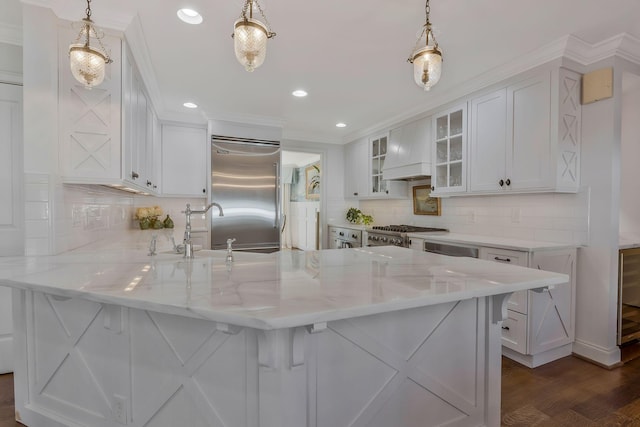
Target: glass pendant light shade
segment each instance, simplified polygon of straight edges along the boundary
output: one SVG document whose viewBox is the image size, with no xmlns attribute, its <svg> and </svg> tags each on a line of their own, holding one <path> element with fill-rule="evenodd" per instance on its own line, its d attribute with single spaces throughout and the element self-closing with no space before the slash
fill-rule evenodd
<svg viewBox="0 0 640 427">
<path fill-rule="evenodd" d="M 414 79 L 415 83 L 426 91 L 427 91 L 439 81 L 441 75 L 442 63 L 442 54 L 438 49 L 432 46 L 426 46 L 414 52 L 412 59 L 414 70 Z"/>
<path fill-rule="evenodd" d="M 244 66 L 246 71 L 252 72 L 257 68 L 262 65 L 266 57 L 266 51 L 268 39 L 275 37 L 276 33 L 272 32 L 268 21 L 260 5 L 257 0 L 246 0 L 239 18 L 234 24 L 234 30 L 233 34 L 235 55 L 238 61 Z M 254 6 L 258 11 L 265 23 L 253 18 Z"/>
<path fill-rule="evenodd" d="M 91 0 L 87 0 L 86 17 L 76 24 L 81 28 L 74 43 L 69 46 L 70 69 L 75 79 L 79 82 L 85 85 L 85 88 L 90 89 L 94 86 L 101 84 L 105 76 L 105 66 L 112 62 L 101 40 L 104 36 L 102 32 L 97 30 L 91 19 Z M 93 39 L 95 46 L 90 46 Z"/>
<path fill-rule="evenodd" d="M 105 67 L 107 59 L 102 53 L 86 45 L 80 44 L 72 44 L 69 49 L 70 67 L 72 74 L 76 80 L 84 84 L 87 89 L 91 89 L 91 87 L 99 85 L 103 82 L 105 75 Z"/>
<path fill-rule="evenodd" d="M 262 65 L 266 57 L 267 41 L 269 37 L 269 33 L 267 27 L 259 21 L 251 18 L 237 20 L 234 25 L 234 35 L 233 33 L 235 54 L 238 61 L 245 67 L 246 71 L 252 72 L 257 68 Z"/>
<path fill-rule="evenodd" d="M 440 80 L 442 68 L 442 53 L 433 34 L 431 23 L 429 17 L 430 11 L 429 0 L 426 0 L 425 9 L 426 21 L 412 53 L 409 57 L 407 61 L 413 64 L 415 83 L 427 91 Z M 422 41 L 422 47 L 419 47 Z"/>
</svg>

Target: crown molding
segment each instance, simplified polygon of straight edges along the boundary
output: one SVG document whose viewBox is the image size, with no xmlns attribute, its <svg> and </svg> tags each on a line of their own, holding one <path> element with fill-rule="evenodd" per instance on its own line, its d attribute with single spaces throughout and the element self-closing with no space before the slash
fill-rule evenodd
<svg viewBox="0 0 640 427">
<path fill-rule="evenodd" d="M 452 89 L 433 97 L 419 107 L 390 118 L 371 127 L 348 134 L 342 139 L 342 143 L 347 143 L 374 133 L 383 131 L 407 121 L 425 116 L 427 112 L 487 87 L 531 69 L 561 58 L 571 59 L 584 67 L 615 55 L 640 65 L 640 39 L 624 33 L 597 43 L 591 44 L 573 35 L 567 35 L 529 53 L 511 62 L 485 72 Z"/>
<path fill-rule="evenodd" d="M 51 9 L 58 18 L 65 19 L 71 21 L 78 21 L 84 18 L 85 7 L 75 2 L 71 2 L 67 0 L 20 0 L 23 3 Z M 101 28 L 107 28 L 123 32 L 129 25 L 132 19 L 131 14 L 123 14 L 111 9 L 101 10 L 97 20 L 94 16 L 95 25 Z"/>
<path fill-rule="evenodd" d="M 6 23 L 0 23 L 0 42 L 9 44 L 13 45 L 22 46 L 23 42 L 22 26 L 19 26 Z"/>
</svg>

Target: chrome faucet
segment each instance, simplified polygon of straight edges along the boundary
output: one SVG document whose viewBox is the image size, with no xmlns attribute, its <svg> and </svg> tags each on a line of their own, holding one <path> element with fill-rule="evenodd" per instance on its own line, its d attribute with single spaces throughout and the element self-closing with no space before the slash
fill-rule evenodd
<svg viewBox="0 0 640 427">
<path fill-rule="evenodd" d="M 193 246 L 191 240 L 191 214 L 205 214 L 212 206 L 216 206 L 219 210 L 219 216 L 224 216 L 223 209 L 218 203 L 213 202 L 201 210 L 192 210 L 188 202 L 186 206 L 186 210 L 182 212 L 186 214 L 186 225 L 185 229 L 183 242 L 184 248 L 184 258 L 193 258 L 194 256 Z"/>
</svg>

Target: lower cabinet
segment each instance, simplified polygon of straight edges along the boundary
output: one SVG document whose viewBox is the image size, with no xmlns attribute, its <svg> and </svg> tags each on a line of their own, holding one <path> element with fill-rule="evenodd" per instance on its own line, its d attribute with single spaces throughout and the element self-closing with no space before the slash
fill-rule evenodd
<svg viewBox="0 0 640 427">
<path fill-rule="evenodd" d="M 515 292 L 508 301 L 508 317 L 503 323 L 502 343 L 503 355 L 532 368 L 571 354 L 575 333 L 575 294 L 576 272 L 576 248 L 528 252 L 482 247 L 479 252 L 479 258 L 487 260 L 566 274 L 569 276 L 569 283 L 542 292 L 530 291 Z"/>
</svg>

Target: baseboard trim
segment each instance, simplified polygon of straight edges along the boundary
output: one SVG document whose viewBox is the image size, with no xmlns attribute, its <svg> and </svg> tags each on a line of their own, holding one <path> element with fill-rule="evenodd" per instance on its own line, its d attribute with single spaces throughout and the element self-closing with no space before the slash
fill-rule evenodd
<svg viewBox="0 0 640 427">
<path fill-rule="evenodd" d="M 612 369 L 622 365 L 620 348 L 616 346 L 613 348 L 607 349 L 587 342 L 578 340 L 573 343 L 573 353 L 574 355 L 604 368 Z"/>
</svg>

